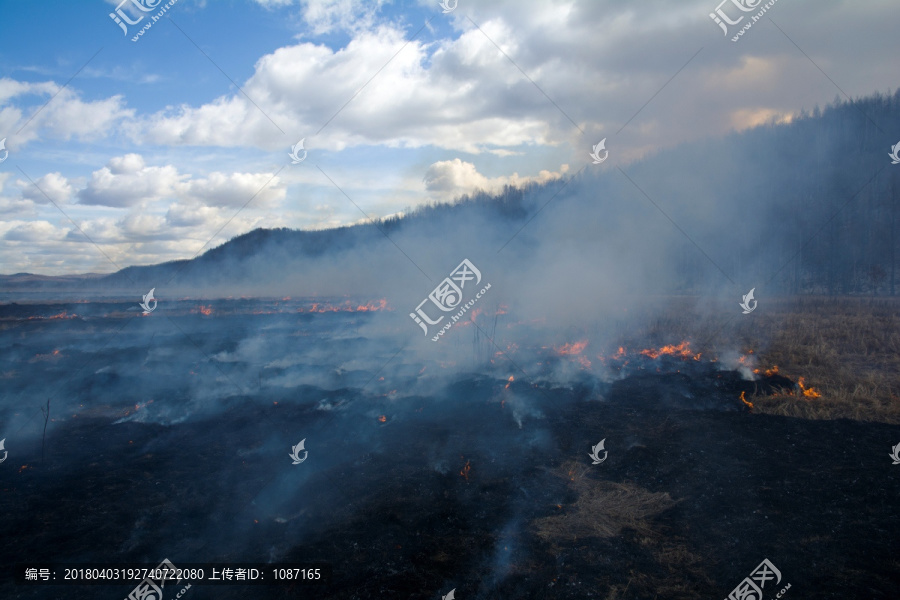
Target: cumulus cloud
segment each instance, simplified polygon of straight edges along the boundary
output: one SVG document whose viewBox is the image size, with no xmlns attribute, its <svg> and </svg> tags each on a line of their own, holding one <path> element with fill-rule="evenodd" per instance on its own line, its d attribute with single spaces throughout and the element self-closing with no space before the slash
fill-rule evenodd
<svg viewBox="0 0 900 600">
<path fill-rule="evenodd" d="M 187 174 L 181 174 L 174 165 L 152 166 L 146 165 L 142 156 L 132 153 L 113 158 L 101 169 L 94 171 L 86 187 L 77 193 L 81 204 L 124 208 L 157 201 L 175 199 L 192 204 L 225 207 L 242 207 L 252 200 L 257 207 L 268 207 L 285 197 L 285 190 L 278 178 L 269 173 L 227 173 L 214 172 L 203 178 L 193 178 Z"/>
<path fill-rule="evenodd" d="M 0 215 L 4 220 L 9 219 L 18 218 L 33 217 L 35 213 L 34 204 L 32 201 L 15 198 L 0 196 Z"/>
<path fill-rule="evenodd" d="M 64 87 L 54 82 L 28 83 L 0 77 L 0 131 L 17 131 L 15 135 L 9 136 L 7 146 L 14 151 L 27 142 L 40 137 L 40 131 L 56 139 L 68 140 L 74 137 L 83 140 L 96 140 L 112 134 L 121 122 L 134 116 L 134 110 L 126 108 L 123 96 L 116 95 L 93 101 L 82 101 L 78 92 L 70 87 Z M 29 103 L 27 107 L 10 105 L 14 99 L 25 105 L 25 99 L 32 96 L 37 97 L 39 102 Z"/>
<path fill-rule="evenodd" d="M 240 208 L 251 202 L 255 208 L 268 208 L 285 198 L 286 192 L 278 177 L 268 173 L 234 173 L 228 174 L 213 171 L 208 177 L 187 182 L 182 198 L 202 205 Z"/>
<path fill-rule="evenodd" d="M 68 202 L 74 192 L 74 187 L 70 183 L 67 178 L 57 171 L 53 173 L 49 173 L 35 180 L 34 185 L 26 181 L 17 181 L 18 185 L 22 188 L 22 197 L 39 204 L 47 204 L 51 202 L 58 204 Z"/>
<path fill-rule="evenodd" d="M 56 228 L 50 223 L 46 221 L 14 221 L 4 228 L 3 239 L 8 241 L 31 242 L 43 241 L 59 237 Z"/>
<path fill-rule="evenodd" d="M 4 193 L 4 188 L 7 180 L 11 178 L 12 173 L 7 172 L 5 173 L 0 173 L 0 211 L 1 221 L 8 221 L 18 217 L 23 217 L 32 215 L 34 211 L 34 204 L 32 201 L 8 196 Z"/>
<path fill-rule="evenodd" d="M 197 227 L 213 222 L 219 213 L 217 209 L 205 206 L 188 206 L 181 204 L 172 204 L 167 211 L 165 215 L 165 219 L 167 226 L 176 228 Z"/>
<path fill-rule="evenodd" d="M 432 196 L 442 200 L 447 200 L 478 191 L 496 193 L 502 191 L 506 185 L 520 187 L 529 183 L 542 183 L 559 178 L 569 170 L 569 166 L 564 164 L 558 172 L 543 170 L 536 176 L 519 176 L 517 172 L 509 176 L 501 176 L 489 178 L 478 172 L 474 164 L 457 159 L 435 162 L 427 170 L 424 179 L 426 189 Z"/>
<path fill-rule="evenodd" d="M 629 121 L 640 108 L 643 114 L 628 127 L 629 145 L 640 150 L 665 142 L 724 132 L 736 125 L 728 118 L 709 119 L 709 115 L 748 110 L 782 114 L 795 108 L 784 88 L 794 85 L 785 64 L 793 60 L 771 50 L 760 57 L 726 56 L 694 61 L 650 108 L 641 109 L 698 49 L 692 40 L 705 35 L 716 40 L 717 28 L 708 21 L 708 8 L 698 0 L 686 6 L 639 9 L 632 6 L 585 2 L 538 3 L 527 0 L 470 7 L 478 26 L 458 16 L 448 17 L 457 29 L 454 37 L 413 40 L 401 21 L 387 22 L 371 18 L 378 6 L 362 10 L 360 0 L 311 0 L 298 3 L 310 29 L 340 27 L 351 33 L 343 48 L 307 41 L 281 47 L 259 58 L 252 75 L 241 85 L 251 100 L 236 91 L 199 105 L 169 108 L 127 126 L 133 138 L 171 145 L 253 146 L 274 150 L 305 136 L 308 148 L 335 150 L 364 145 L 412 148 L 433 147 L 476 154 L 488 152 L 504 158 L 522 153 L 522 147 L 585 143 L 583 135 L 591 136 L 592 144 Z M 659 119 L 654 107 L 678 112 L 677 119 Z M 259 0 L 260 4 L 274 9 L 288 2 Z M 598 37 L 597 27 L 605 27 L 605 35 Z"/>
<path fill-rule="evenodd" d="M 139 154 L 130 153 L 111 158 L 87 180 L 70 180 L 58 172 L 48 173 L 31 181 L 11 179 L 12 173 L 0 173 L 0 241 L 0 262 L 7 272 L 55 269 L 108 272 L 130 264 L 152 263 L 191 256 L 256 227 L 282 227 L 288 225 L 281 211 L 274 215 L 259 214 L 260 209 L 278 208 L 286 196 L 285 184 L 271 173 L 213 172 L 202 178 L 182 173 L 172 164 L 151 165 Z M 78 202 L 67 206 L 64 216 L 47 200 L 48 196 L 57 206 L 77 197 Z"/>
<path fill-rule="evenodd" d="M 119 208 L 133 206 L 143 201 L 152 201 L 175 197 L 180 182 L 187 176 L 180 175 L 175 167 L 170 165 L 159 167 L 145 165 L 142 156 L 135 154 L 130 154 L 111 159 L 106 166 L 92 173 L 91 178 L 86 187 L 78 192 L 80 204 L 99 205 Z"/>
<path fill-rule="evenodd" d="M 414 25 L 400 15 L 389 21 L 382 0 L 255 0 L 270 10 L 296 11 L 303 17 L 298 37 L 341 29 L 350 34 L 343 48 L 305 41 L 275 49 L 257 60 L 253 74 L 240 85 L 253 101 L 236 91 L 196 105 L 185 104 L 134 119 L 119 95 L 83 103 L 74 90 L 49 82 L 31 84 L 0 78 L 0 132 L 28 119 L 21 107 L 6 106 L 10 100 L 29 94 L 58 95 L 25 130 L 31 136 L 40 127 L 55 136 L 100 136 L 119 131 L 129 132 L 136 143 L 232 147 L 251 146 L 274 150 L 305 136 L 310 147 L 335 150 L 367 144 L 414 148 L 432 146 L 449 150 L 510 156 L 528 145 L 551 146 L 572 142 L 586 132 L 594 143 L 641 112 L 625 131 L 630 148 L 642 149 L 747 127 L 759 122 L 760 115 L 786 115 L 796 111 L 798 102 L 812 104 L 837 92 L 826 79 L 814 88 L 794 76 L 811 68 L 806 56 L 786 54 L 773 44 L 756 43 L 750 52 L 736 52 L 708 17 L 710 7 L 705 0 L 680 3 L 653 1 L 640 4 L 576 1 L 502 0 L 465 6 L 467 19 L 460 10 L 443 17 L 454 29 L 453 36 L 429 40 L 423 34 L 410 41 Z M 831 71 L 848 73 L 848 93 L 871 93 L 874 73 L 890 71 L 887 55 L 866 47 L 853 52 L 821 47 L 818 51 Z M 840 2 L 815 19 L 797 18 L 799 9 L 778 4 L 779 14 L 799 28 L 828 29 L 830 18 L 848 38 L 886 34 L 882 25 L 869 34 L 871 15 L 885 8 L 858 10 Z M 705 40 L 721 42 L 718 51 L 702 53 L 687 69 L 679 70 Z M 352 97 L 351 101 L 319 135 L 315 133 Z M 762 41 L 771 31 L 756 27 L 752 35 Z M 437 2 L 422 0 L 418 3 L 438 13 Z M 661 89 L 677 71 L 677 80 Z M 659 118 L 661 106 L 667 113 L 670 118 Z"/>
<path fill-rule="evenodd" d="M 199 107 L 184 106 L 156 114 L 131 127 L 131 136 L 161 144 L 215 145 L 228 146 L 252 144 L 272 150 L 286 145 L 281 129 L 307 139 L 307 148 L 338 150 L 351 146 L 370 144 L 415 148 L 429 145 L 474 153 L 529 143 L 546 142 L 551 129 L 547 121 L 557 124 L 561 116 L 507 61 L 479 31 L 467 32 L 458 40 L 443 40 L 430 45 L 419 41 L 407 42 L 405 30 L 384 24 L 375 30 L 357 32 L 344 48 L 333 51 L 325 45 L 306 42 L 278 49 L 257 61 L 255 72 L 243 86 L 252 103 L 240 93 L 220 97 Z M 495 31 L 500 40 L 514 40 L 512 31 Z M 346 105 L 319 135 L 311 136 Z M 366 83 L 388 63 L 375 80 Z"/>
</svg>

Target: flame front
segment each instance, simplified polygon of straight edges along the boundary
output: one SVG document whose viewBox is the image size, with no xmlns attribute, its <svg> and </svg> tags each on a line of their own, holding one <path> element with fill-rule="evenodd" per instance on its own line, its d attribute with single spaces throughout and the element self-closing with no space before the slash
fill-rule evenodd
<svg viewBox="0 0 900 600">
<path fill-rule="evenodd" d="M 678 356 L 682 358 L 692 358 L 699 361 L 701 354 L 695 353 L 691 350 L 689 341 L 683 341 L 677 345 L 666 345 L 658 349 L 646 349 L 641 351 L 640 354 L 650 358 L 655 359 L 661 356 Z"/>
<path fill-rule="evenodd" d="M 387 311 L 391 310 L 387 303 L 387 299 L 381 299 L 377 301 L 370 301 L 364 304 L 355 304 L 348 300 L 341 304 L 333 304 L 316 302 L 306 311 L 302 308 L 298 308 L 297 312 L 323 313 L 332 312 L 364 312 Z"/>
<path fill-rule="evenodd" d="M 380 299 L 377 303 L 369 302 L 363 305 L 358 305 L 356 309 L 357 312 L 363 312 L 384 310 L 388 310 L 386 299 Z"/>
<path fill-rule="evenodd" d="M 78 318 L 78 315 L 74 313 L 70 315 L 64 310 L 57 314 L 50 316 L 46 317 L 38 316 L 32 316 L 27 318 L 27 320 L 48 320 L 71 319 Z"/>
</svg>

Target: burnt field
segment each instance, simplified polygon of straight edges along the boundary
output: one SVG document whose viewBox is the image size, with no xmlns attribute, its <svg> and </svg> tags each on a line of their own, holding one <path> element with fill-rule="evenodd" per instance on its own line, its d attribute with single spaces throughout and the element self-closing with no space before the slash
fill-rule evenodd
<svg viewBox="0 0 900 600">
<path fill-rule="evenodd" d="M 900 523 L 896 505 L 900 481 L 887 453 L 900 439 L 900 427 L 893 423 L 822 417 L 828 410 L 809 407 L 816 419 L 761 412 L 761 407 L 842 403 L 779 345 L 725 352 L 722 340 L 691 341 L 686 313 L 641 332 L 646 348 L 633 340 L 601 349 L 574 333 L 567 343 L 528 346 L 499 342 L 517 335 L 509 315 L 479 316 L 480 327 L 462 326 L 426 352 L 415 347 L 407 318 L 380 301 L 284 300 L 173 301 L 144 316 L 128 302 L 4 305 L 0 311 L 2 397 L 0 419 L 9 457 L 0 467 L 4 563 L 121 563 L 304 562 L 331 565 L 332 579 L 318 586 L 191 586 L 195 598 L 439 598 L 453 590 L 458 598 L 674 598 L 725 597 L 766 558 L 780 571 L 780 580 L 765 583 L 766 599 L 788 585 L 802 596 L 893 598 L 900 566 L 893 550 Z M 124 598 L 134 586 L 18 586 L 4 580 L 3 598 Z M 309 457 L 293 465 L 290 450 L 303 439 Z M 602 439 L 598 465 L 588 455 Z M 776 373 L 769 356 L 784 357 Z"/>
</svg>

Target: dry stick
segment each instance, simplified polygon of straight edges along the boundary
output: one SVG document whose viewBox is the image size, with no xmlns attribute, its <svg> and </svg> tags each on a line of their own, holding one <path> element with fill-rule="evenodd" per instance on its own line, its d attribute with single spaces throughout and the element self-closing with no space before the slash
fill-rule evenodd
<svg viewBox="0 0 900 600">
<path fill-rule="evenodd" d="M 42 456 L 41 461 L 42 467 L 44 463 L 44 451 L 45 445 L 46 429 L 49 418 L 50 410 L 50 399 L 48 397 L 46 407 L 46 413 L 43 406 L 41 410 L 44 415 L 45 419 L 42 438 Z"/>
</svg>

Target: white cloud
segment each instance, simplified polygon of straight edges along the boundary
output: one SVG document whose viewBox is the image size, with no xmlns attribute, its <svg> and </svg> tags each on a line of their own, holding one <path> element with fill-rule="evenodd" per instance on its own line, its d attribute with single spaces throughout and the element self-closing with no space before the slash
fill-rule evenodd
<svg viewBox="0 0 900 600">
<path fill-rule="evenodd" d="M 18 133 L 8 137 L 7 147 L 16 152 L 26 142 L 39 138 L 42 130 L 55 139 L 69 140 L 75 137 L 81 140 L 97 140 L 112 134 L 123 119 L 134 117 L 134 110 L 125 108 L 123 96 L 116 95 L 100 100 L 85 102 L 80 99 L 78 92 L 69 87 L 62 87 L 54 82 L 32 83 L 21 82 L 6 78 L 0 78 L 0 131 L 14 131 Z M 28 105 L 27 109 L 20 106 L 10 106 L 11 101 L 36 94 L 38 101 Z"/>
<path fill-rule="evenodd" d="M 35 180 L 35 186 L 27 181 L 17 181 L 17 183 L 22 189 L 22 197 L 39 204 L 47 204 L 51 202 L 58 204 L 68 202 L 73 195 L 74 189 L 66 177 L 57 171 L 53 173 L 49 173 Z"/>
<path fill-rule="evenodd" d="M 6 223 L 0 223 L 0 229 L 3 233 L 2 238 L 7 241 L 30 242 L 40 242 L 60 238 L 59 232 L 52 224 L 46 221 L 15 221 Z"/>
<path fill-rule="evenodd" d="M 296 4 L 300 4 L 303 20 L 314 35 L 321 35 L 338 29 L 345 30 L 359 30 L 371 27 L 377 13 L 386 0 L 254 0 L 257 4 L 270 9 L 279 8 Z"/>
<path fill-rule="evenodd" d="M 93 172 L 91 178 L 86 187 L 77 193 L 82 205 L 98 205 L 121 208 L 175 199 L 191 204 L 239 208 L 250 202 L 257 208 L 267 208 L 284 199 L 286 192 L 280 179 L 269 173 L 230 173 L 212 172 L 205 178 L 193 179 L 190 175 L 180 174 L 174 165 L 147 166 L 142 156 L 133 153 L 112 158 L 105 167 Z"/>
<path fill-rule="evenodd" d="M 489 178 L 478 172 L 474 164 L 456 159 L 433 163 L 427 170 L 424 179 L 427 191 L 434 197 L 441 200 L 450 200 L 465 194 L 470 194 L 479 190 L 491 193 L 497 193 L 503 190 L 506 185 L 517 187 L 530 183 L 543 183 L 559 178 L 569 170 L 569 166 L 564 164 L 558 172 L 543 170 L 536 176 L 519 176 L 517 172 L 509 176 L 502 176 Z"/>
<path fill-rule="evenodd" d="M 191 227 L 197 227 L 214 223 L 216 217 L 219 213 L 218 209 L 205 206 L 189 206 L 181 204 L 172 204 L 167 211 L 165 216 L 166 224 L 170 227 L 182 228 Z"/>
<path fill-rule="evenodd" d="M 15 198 L 4 195 L 4 189 L 6 182 L 13 175 L 10 172 L 0 173 L 0 216 L 3 216 L 0 220 L 8 222 L 15 218 L 34 217 L 34 201 L 19 198 Z"/>
<path fill-rule="evenodd" d="M 174 197 L 182 179 L 188 176 L 180 175 L 174 166 L 146 167 L 142 157 L 136 154 L 130 154 L 111 159 L 106 166 L 92 173 L 91 179 L 83 190 L 78 192 L 79 202 L 83 204 L 116 207 L 130 207 L 142 202 L 150 202 Z"/>
<path fill-rule="evenodd" d="M 32 201 L 0 196 L 0 215 L 4 220 L 9 219 L 18 218 L 35 217 L 34 203 Z"/>
<path fill-rule="evenodd" d="M 286 195 L 286 189 L 282 186 L 279 178 L 267 173 L 238 173 L 226 174 L 218 172 L 212 172 L 207 178 L 190 181 L 187 185 L 183 198 L 196 203 L 214 206 L 239 208 L 251 203 L 256 208 L 267 208 L 284 199 Z"/>
<path fill-rule="evenodd" d="M 242 86 L 253 103 L 240 94 L 226 95 L 199 107 L 184 106 L 158 113 L 128 128 L 133 138 L 168 145 L 254 145 L 274 150 L 305 136 L 307 149 L 340 150 L 349 146 L 369 144 L 416 148 L 429 145 L 475 153 L 529 143 L 544 143 L 554 136 L 559 141 L 569 133 L 551 135 L 550 121 L 556 124 L 562 116 L 506 60 L 479 31 L 466 32 L 460 40 L 444 40 L 431 47 L 417 40 L 407 44 L 405 30 L 383 25 L 376 30 L 357 33 L 345 47 L 334 52 L 326 46 L 305 42 L 278 49 L 258 60 L 254 75 Z M 510 32 L 493 31 L 501 39 L 515 39 Z M 319 136 L 313 135 L 346 104 Z M 367 81 L 389 61 L 388 66 L 367 86 Z M 278 127 L 289 133 L 287 140 Z"/>
</svg>

